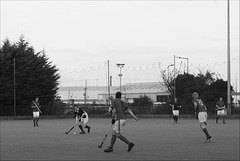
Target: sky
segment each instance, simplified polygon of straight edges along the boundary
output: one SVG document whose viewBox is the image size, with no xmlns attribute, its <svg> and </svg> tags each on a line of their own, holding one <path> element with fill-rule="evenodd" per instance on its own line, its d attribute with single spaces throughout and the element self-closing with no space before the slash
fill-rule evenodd
<svg viewBox="0 0 240 161">
<path fill-rule="evenodd" d="M 1 0 L 1 45 L 4 39 L 9 39 L 12 43 L 17 41 L 22 34 L 36 52 L 44 50 L 49 59 L 59 70 L 61 77 L 60 82 L 60 86 L 70 86 L 99 85 L 107 85 L 108 62 L 109 60 L 109 73 L 113 79 L 113 85 L 118 86 L 120 82 L 119 76 L 120 70 L 115 64 L 119 63 L 126 64 L 120 71 L 123 75 L 121 78 L 122 84 L 129 83 L 151 82 L 162 81 L 160 71 L 165 70 L 170 72 L 173 68 L 175 54 L 175 68 L 181 71 L 186 71 L 188 66 L 189 73 L 196 74 L 209 70 L 215 73 L 223 79 L 227 80 L 227 0 L 183 1 L 168 1 L 160 0 L 144 1 L 140 0 L 122 1 L 103 1 L 99 0 L 83 1 L 78 0 L 66 1 L 61 0 L 49 1 L 13 1 Z M 230 0 L 230 7 L 231 79 L 231 83 L 235 90 L 239 90 L 240 85 L 239 80 L 240 57 L 239 50 L 239 7 L 240 5 L 238 0 Z M 188 58 L 186 59 L 180 59 L 177 57 Z"/>
</svg>

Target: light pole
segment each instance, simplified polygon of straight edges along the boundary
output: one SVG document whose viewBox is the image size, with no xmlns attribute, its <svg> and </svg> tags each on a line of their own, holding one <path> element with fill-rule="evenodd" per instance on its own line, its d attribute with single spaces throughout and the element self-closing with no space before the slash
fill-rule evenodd
<svg viewBox="0 0 240 161">
<path fill-rule="evenodd" d="M 120 74 L 117 75 L 120 77 L 120 93 L 121 91 L 121 76 L 122 78 L 121 68 L 123 68 L 125 64 L 117 64 L 117 65 L 120 69 Z"/>
<path fill-rule="evenodd" d="M 188 58 L 176 56 L 174 54 L 174 101 L 176 97 L 176 65 L 175 60 L 176 58 L 181 59 L 186 59 L 187 61 L 187 74 L 188 72 Z"/>
<path fill-rule="evenodd" d="M 228 79 L 227 88 L 227 110 L 229 115 L 231 115 L 231 81 L 230 83 L 231 79 L 231 75 L 230 71 L 231 73 L 230 58 L 230 3 L 229 1 L 231 0 L 228 0 L 227 3 L 227 81 Z"/>
<path fill-rule="evenodd" d="M 176 66 L 175 63 L 176 65 L 175 60 L 175 54 L 174 57 L 174 96 L 173 100 L 175 100 L 176 94 L 176 92 L 175 81 L 176 83 L 175 79 L 176 75 L 176 71 L 175 70 Z"/>
<path fill-rule="evenodd" d="M 16 65 L 15 56 L 14 59 L 14 117 L 16 117 Z"/>
<path fill-rule="evenodd" d="M 187 74 L 189 72 L 188 69 L 188 58 L 184 57 L 177 57 L 175 58 L 182 59 L 186 59 L 187 61 Z"/>
</svg>

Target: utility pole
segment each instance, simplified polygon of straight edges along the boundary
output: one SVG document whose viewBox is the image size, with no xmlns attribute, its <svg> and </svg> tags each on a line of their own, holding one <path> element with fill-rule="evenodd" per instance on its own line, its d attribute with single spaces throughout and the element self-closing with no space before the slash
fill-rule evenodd
<svg viewBox="0 0 240 161">
<path fill-rule="evenodd" d="M 13 110 L 14 114 L 14 117 L 16 117 L 16 77 L 15 79 L 16 75 L 16 71 L 15 58 L 14 59 L 14 112 Z"/>
<path fill-rule="evenodd" d="M 107 61 L 108 69 L 108 99 L 107 103 L 110 107 L 110 80 L 109 67 L 109 60 Z"/>
<path fill-rule="evenodd" d="M 176 77 L 176 69 L 175 58 L 175 54 L 174 56 L 174 95 L 173 102 L 175 100 L 176 96 L 176 86 L 175 88 L 176 84 L 176 79 L 175 81 Z"/>
<path fill-rule="evenodd" d="M 86 108 L 87 106 L 87 80 L 85 80 L 85 84 L 84 93 L 84 102 Z"/>
<path fill-rule="evenodd" d="M 227 103 L 228 107 L 227 105 L 228 114 L 231 115 L 231 77 L 230 73 L 231 75 L 230 70 L 231 72 L 230 67 L 230 9 L 229 2 L 230 4 L 229 0 L 227 2 L 227 81 L 228 79 L 227 83 L 228 81 L 227 86 Z"/>
</svg>

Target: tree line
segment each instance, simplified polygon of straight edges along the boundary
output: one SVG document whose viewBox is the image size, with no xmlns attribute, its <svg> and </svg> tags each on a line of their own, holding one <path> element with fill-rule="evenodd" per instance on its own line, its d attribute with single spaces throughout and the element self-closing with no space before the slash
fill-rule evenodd
<svg viewBox="0 0 240 161">
<path fill-rule="evenodd" d="M 17 106 L 17 112 L 26 113 L 26 114 L 31 112 L 30 104 L 32 100 L 36 97 L 40 97 L 41 104 L 46 105 L 52 104 L 57 97 L 57 93 L 59 82 L 60 75 L 58 69 L 49 59 L 46 55 L 45 51 L 36 52 L 32 46 L 27 42 L 22 35 L 17 42 L 11 43 L 8 39 L 4 40 L 1 46 L 0 51 L 0 105 L 1 115 L 12 115 L 13 110 L 14 94 L 14 87 L 15 89 L 15 99 Z"/>
<path fill-rule="evenodd" d="M 30 104 L 35 97 L 39 97 L 42 107 L 42 111 L 46 114 L 61 114 L 64 109 L 63 104 L 57 94 L 60 76 L 58 68 L 50 61 L 44 50 L 36 52 L 32 46 L 25 40 L 24 36 L 20 36 L 18 42 L 11 43 L 9 39 L 5 39 L 1 45 L 0 50 L 0 109 L 1 115 L 13 115 L 13 110 L 14 94 L 15 92 L 15 99 L 17 106 L 17 115 L 26 115 L 31 114 Z M 176 79 L 173 70 L 167 73 L 166 70 L 160 73 L 164 83 L 170 93 L 170 100 L 164 105 L 156 109 L 153 108 L 151 99 L 146 96 L 142 96 L 139 98 L 135 98 L 131 108 L 139 114 L 171 114 L 171 107 L 167 104 L 173 101 L 174 91 L 178 100 L 182 105 L 181 114 L 189 114 L 193 113 L 192 94 L 195 91 L 199 93 L 201 98 L 207 106 L 210 113 L 215 113 L 215 105 L 221 96 L 227 104 L 227 81 L 217 77 L 215 73 L 208 71 L 204 73 L 200 71 L 197 75 L 175 71 Z M 231 92 L 233 89 L 231 86 Z"/>
</svg>

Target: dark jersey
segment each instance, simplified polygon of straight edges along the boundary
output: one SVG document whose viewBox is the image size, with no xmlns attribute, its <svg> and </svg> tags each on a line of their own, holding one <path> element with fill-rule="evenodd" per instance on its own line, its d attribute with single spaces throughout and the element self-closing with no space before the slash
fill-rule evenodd
<svg viewBox="0 0 240 161">
<path fill-rule="evenodd" d="M 218 110 L 221 110 L 225 108 L 224 105 L 225 107 L 224 101 L 218 101 L 216 105 L 218 106 Z"/>
<path fill-rule="evenodd" d="M 179 110 L 181 108 L 181 104 L 178 102 L 174 102 L 173 105 L 173 110 Z"/>
<path fill-rule="evenodd" d="M 206 106 L 204 104 L 201 99 L 194 99 L 193 101 L 194 107 L 194 111 L 199 112 L 206 112 L 207 110 Z"/>
<path fill-rule="evenodd" d="M 114 101 L 113 99 L 112 105 L 112 109 L 116 109 L 117 120 L 122 119 L 126 119 L 126 114 L 125 112 L 128 108 L 127 104 L 123 101 L 120 99 L 115 99 Z"/>
<path fill-rule="evenodd" d="M 33 112 L 37 112 L 40 111 L 38 110 L 37 106 L 40 107 L 39 102 L 36 102 L 34 103 L 34 102 L 32 102 L 31 107 L 33 109 Z M 36 104 L 35 104 L 36 103 Z"/>
<path fill-rule="evenodd" d="M 85 113 L 83 109 L 79 108 L 76 110 L 75 110 L 74 114 L 75 118 L 76 116 L 81 117 L 83 116 L 84 119 L 83 113 L 84 114 Z"/>
</svg>

